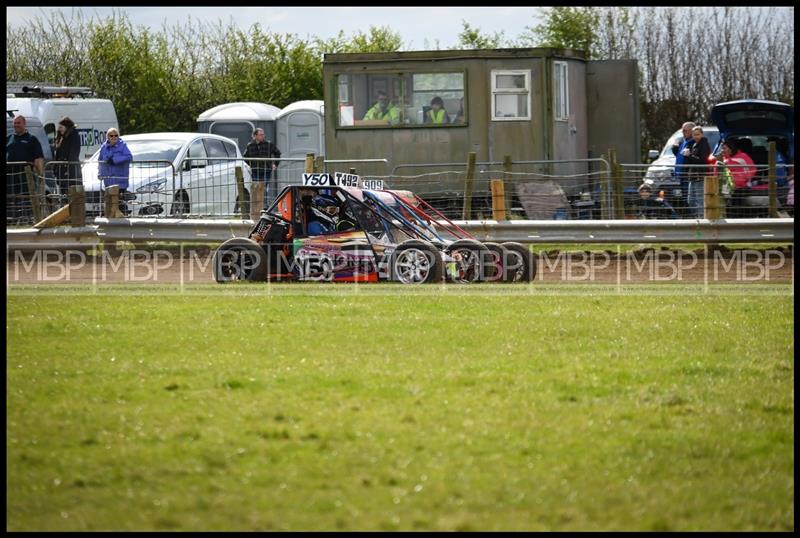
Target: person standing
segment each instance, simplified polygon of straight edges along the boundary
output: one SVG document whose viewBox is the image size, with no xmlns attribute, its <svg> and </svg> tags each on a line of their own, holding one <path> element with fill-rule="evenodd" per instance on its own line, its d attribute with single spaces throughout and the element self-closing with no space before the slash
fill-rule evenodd
<svg viewBox="0 0 800 538">
<path fill-rule="evenodd" d="M 30 200 L 30 195 L 25 170 L 30 165 L 38 176 L 44 176 L 44 154 L 40 143 L 36 137 L 31 135 L 27 130 L 27 123 L 24 116 L 19 115 L 14 118 L 13 123 L 14 133 L 7 137 L 7 155 L 6 160 L 7 166 L 7 218 L 14 219 L 29 219 L 32 215 L 32 206 Z M 7 163 L 26 163 L 24 164 L 10 164 Z M 36 183 L 36 174 L 33 179 Z"/>
<path fill-rule="evenodd" d="M 127 193 L 129 182 L 129 172 L 130 164 L 133 159 L 131 152 L 125 143 L 120 137 L 118 129 L 113 127 L 108 129 L 106 136 L 106 140 L 100 148 L 99 157 L 99 169 L 98 176 L 106 189 L 117 184 L 120 193 L 119 204 L 120 210 L 127 215 L 126 207 L 123 194 Z"/>
<path fill-rule="evenodd" d="M 77 126 L 67 115 L 59 121 L 55 143 L 55 152 L 54 159 L 57 161 L 67 161 L 69 164 L 56 165 L 55 174 L 57 179 L 62 200 L 66 200 L 71 185 L 82 185 L 82 175 L 80 163 L 81 144 Z"/>
<path fill-rule="evenodd" d="M 253 159 L 263 159 L 267 158 L 278 159 L 281 157 L 281 153 L 278 149 L 272 142 L 265 139 L 265 134 L 264 130 L 260 128 L 256 128 L 253 132 L 253 138 L 248 144 L 243 155 Z M 250 160 L 246 161 L 251 168 L 252 180 L 265 182 L 263 203 L 266 208 L 268 200 L 269 185 L 272 175 L 277 169 L 279 161 Z"/>
<path fill-rule="evenodd" d="M 708 172 L 708 159 L 711 153 L 710 145 L 707 139 L 704 135 L 702 127 L 696 125 L 692 130 L 692 137 L 695 143 L 690 147 L 684 149 L 684 163 L 693 166 L 687 167 L 688 189 L 687 202 L 689 209 L 690 216 L 697 218 L 704 218 L 704 184 L 705 178 Z"/>
<path fill-rule="evenodd" d="M 673 177 L 680 182 L 682 194 L 688 193 L 688 179 L 685 168 L 682 166 L 685 162 L 687 152 L 685 150 L 690 149 L 694 144 L 694 140 L 692 136 L 692 131 L 695 126 L 694 122 L 685 122 L 681 127 L 683 138 L 680 142 L 673 144 L 672 151 L 675 156 L 675 166 L 673 172 Z"/>
<path fill-rule="evenodd" d="M 739 218 L 747 216 L 744 209 L 744 198 L 751 192 L 752 180 L 756 173 L 756 169 L 752 158 L 739 148 L 735 140 L 731 139 L 726 139 L 721 146 L 721 152 L 723 159 L 723 163 L 728 167 L 733 181 L 734 187 L 730 201 L 732 218 Z"/>
</svg>

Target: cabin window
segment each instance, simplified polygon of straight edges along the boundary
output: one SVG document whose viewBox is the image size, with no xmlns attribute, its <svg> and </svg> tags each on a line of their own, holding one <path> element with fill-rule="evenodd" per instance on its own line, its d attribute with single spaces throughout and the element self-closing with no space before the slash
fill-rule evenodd
<svg viewBox="0 0 800 538">
<path fill-rule="evenodd" d="M 519 120 L 530 120 L 530 70 L 492 70 L 491 75 L 492 97 L 492 119 L 496 121 Z"/>
<path fill-rule="evenodd" d="M 337 76 L 338 127 L 377 127 L 400 128 L 416 127 L 435 128 L 466 124 L 465 105 L 464 72 L 421 72 L 399 73 L 375 72 L 360 74 L 342 74 Z"/>
<path fill-rule="evenodd" d="M 554 62 L 554 85 L 555 83 L 554 94 L 555 102 L 554 107 L 556 120 L 565 121 L 569 120 L 569 104 L 568 75 L 567 62 Z"/>
</svg>

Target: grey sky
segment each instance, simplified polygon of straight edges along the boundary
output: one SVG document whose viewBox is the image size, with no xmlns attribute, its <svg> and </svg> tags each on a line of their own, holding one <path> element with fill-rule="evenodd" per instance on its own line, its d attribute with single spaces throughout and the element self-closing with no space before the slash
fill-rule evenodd
<svg viewBox="0 0 800 538">
<path fill-rule="evenodd" d="M 15 27 L 36 16 L 46 16 L 58 10 L 70 13 L 72 9 L 80 9 L 86 17 L 93 16 L 105 17 L 111 14 L 113 9 L 125 11 L 134 25 L 144 25 L 158 31 L 165 21 L 168 25 L 191 18 L 202 21 L 226 23 L 231 20 L 244 30 L 256 21 L 273 32 L 297 34 L 302 39 L 313 35 L 324 39 L 336 36 L 341 29 L 347 36 L 360 30 L 367 31 L 370 26 L 389 26 L 402 36 L 405 51 L 435 47 L 437 38 L 441 48 L 447 48 L 456 44 L 463 20 L 487 34 L 503 31 L 505 38 L 515 39 L 529 27 L 539 23 L 539 9 L 535 7 L 392 7 L 382 8 L 362 7 L 177 7 L 93 7 L 80 8 L 36 7 L 7 7 L 7 21 Z"/>
</svg>

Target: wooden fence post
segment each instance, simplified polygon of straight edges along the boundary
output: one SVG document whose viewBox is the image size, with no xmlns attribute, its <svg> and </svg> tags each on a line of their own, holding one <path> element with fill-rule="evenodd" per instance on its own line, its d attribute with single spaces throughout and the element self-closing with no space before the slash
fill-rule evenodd
<svg viewBox="0 0 800 538">
<path fill-rule="evenodd" d="M 512 171 L 513 163 L 510 155 L 505 155 L 503 160 L 504 180 L 503 189 L 505 193 L 505 187 L 507 186 L 511 187 L 511 194 L 504 197 L 505 202 L 504 208 L 507 216 L 510 216 L 511 210 L 511 201 L 513 197 L 514 187 L 514 182 L 513 177 L 509 175 Z"/>
<path fill-rule="evenodd" d="M 324 160 L 324 155 L 319 155 L 321 156 L 317 156 L 314 162 L 314 172 L 316 173 L 320 173 L 324 172 L 325 167 Z"/>
<path fill-rule="evenodd" d="M 106 218 L 123 218 L 124 216 L 119 207 L 119 185 L 113 185 L 106 188 L 105 195 L 105 213 Z"/>
<path fill-rule="evenodd" d="M 506 220 L 506 205 L 504 187 L 504 181 L 501 179 L 494 179 L 490 182 L 492 198 L 492 212 L 494 220 Z"/>
<path fill-rule="evenodd" d="M 349 173 L 353 175 L 356 175 L 356 168 L 352 167 L 349 169 Z"/>
<path fill-rule="evenodd" d="M 472 204 L 472 197 L 474 178 L 476 156 L 476 152 L 469 152 L 468 157 L 467 169 L 465 181 L 464 196 L 462 215 L 462 220 L 469 220 L 471 216 Z"/>
<path fill-rule="evenodd" d="M 599 197 L 600 211 L 602 220 L 607 220 L 609 217 L 609 187 L 611 179 L 612 168 L 610 166 L 610 160 L 606 158 L 606 155 L 601 155 L 600 158 L 609 163 L 608 176 L 601 180 L 600 184 Z"/>
<path fill-rule="evenodd" d="M 68 192 L 70 221 L 72 226 L 85 227 L 86 219 L 85 194 L 84 186 L 79 184 L 80 185 L 71 185 Z"/>
<path fill-rule="evenodd" d="M 720 175 L 722 171 L 718 169 L 718 173 L 705 175 L 704 180 L 704 218 L 711 220 L 721 219 L 721 205 L 720 182 Z"/>
<path fill-rule="evenodd" d="M 306 156 L 304 172 L 309 174 L 314 172 L 314 162 L 315 158 L 313 153 L 308 153 Z"/>
<path fill-rule="evenodd" d="M 778 216 L 777 190 L 776 177 L 777 173 L 776 154 L 776 145 L 775 141 L 770 141 L 768 145 L 768 193 L 769 199 L 768 216 L 771 218 L 777 218 Z"/>
<path fill-rule="evenodd" d="M 624 219 L 624 202 L 621 167 L 617 161 L 616 151 L 613 149 L 609 149 L 609 161 L 611 165 L 612 179 L 611 185 L 613 200 L 613 218 L 619 220 Z"/>
<path fill-rule="evenodd" d="M 255 221 L 259 219 L 264 205 L 264 193 L 266 181 L 252 181 L 251 184 L 250 209 L 250 218 Z"/>
<path fill-rule="evenodd" d="M 39 190 L 37 187 L 37 182 L 34 180 L 33 173 L 30 166 L 25 166 L 24 171 L 26 178 L 31 203 L 34 222 L 38 222 L 42 220 L 42 209 L 39 197 Z"/>
<path fill-rule="evenodd" d="M 243 171 L 241 166 L 235 166 L 235 177 L 236 179 L 239 203 L 239 211 L 242 219 L 245 220 L 249 217 L 249 211 L 247 206 L 245 202 L 245 191 L 244 182 Z M 251 186 L 252 188 L 252 181 Z"/>
</svg>

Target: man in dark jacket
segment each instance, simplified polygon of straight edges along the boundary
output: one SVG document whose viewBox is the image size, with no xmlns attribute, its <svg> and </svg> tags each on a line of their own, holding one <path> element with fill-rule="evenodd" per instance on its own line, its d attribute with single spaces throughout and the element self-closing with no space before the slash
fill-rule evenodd
<svg viewBox="0 0 800 538">
<path fill-rule="evenodd" d="M 690 216 L 697 218 L 704 218 L 704 180 L 709 171 L 708 164 L 708 159 L 711 153 L 710 146 L 707 139 L 704 135 L 702 127 L 696 125 L 692 130 L 692 136 L 694 143 L 685 155 L 683 163 L 691 165 L 688 169 L 686 173 L 688 180 L 688 187 L 687 204 L 689 208 Z"/>
<path fill-rule="evenodd" d="M 279 159 L 282 154 L 275 145 L 270 141 L 266 140 L 264 130 L 260 128 L 256 128 L 253 134 L 253 138 L 248 144 L 244 153 L 244 157 L 256 158 L 260 159 L 269 158 Z M 264 204 L 266 205 L 268 198 L 269 182 L 273 171 L 277 169 L 279 161 L 248 160 L 252 173 L 252 181 L 265 181 L 264 198 Z"/>
<path fill-rule="evenodd" d="M 29 165 L 33 166 L 35 172 L 41 177 L 44 172 L 44 157 L 41 145 L 36 137 L 27 132 L 26 119 L 21 115 L 15 117 L 13 121 L 14 133 L 7 137 L 7 219 L 13 219 L 17 218 L 28 219 L 32 214 L 30 195 L 25 169 Z M 9 165 L 8 163 L 27 163 Z"/>
</svg>

